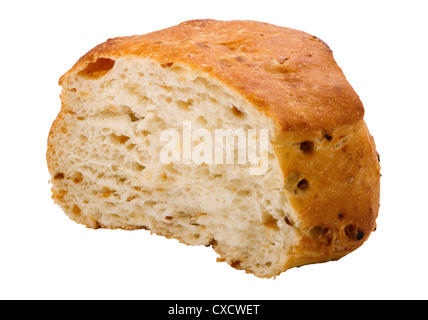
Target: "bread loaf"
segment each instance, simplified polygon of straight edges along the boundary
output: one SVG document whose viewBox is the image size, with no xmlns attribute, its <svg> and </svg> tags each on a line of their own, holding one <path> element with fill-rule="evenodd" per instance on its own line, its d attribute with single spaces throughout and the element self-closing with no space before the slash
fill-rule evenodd
<svg viewBox="0 0 428 320">
<path fill-rule="evenodd" d="M 47 162 L 51 176 L 53 199 L 72 220 L 91 228 L 145 229 L 186 244 L 211 246 L 220 255 L 219 260 L 259 277 L 273 277 L 292 267 L 340 259 L 363 244 L 375 228 L 379 205 L 380 167 L 374 142 L 363 119 L 363 105 L 334 59 L 330 48 L 318 38 L 300 31 L 254 21 L 193 20 L 149 34 L 111 39 L 89 51 L 60 79 L 62 108 L 52 126 L 48 139 Z"/>
</svg>

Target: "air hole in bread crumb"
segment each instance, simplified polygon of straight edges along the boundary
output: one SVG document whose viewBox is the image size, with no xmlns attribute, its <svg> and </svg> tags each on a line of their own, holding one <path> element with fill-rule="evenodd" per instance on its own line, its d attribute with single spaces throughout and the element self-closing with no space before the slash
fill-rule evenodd
<svg viewBox="0 0 428 320">
<path fill-rule="evenodd" d="M 244 190 L 239 190 L 238 189 L 237 194 L 242 197 L 243 196 L 250 196 L 252 195 L 252 191 L 251 190 L 247 190 L 243 189 Z"/>
<path fill-rule="evenodd" d="M 141 119 L 137 116 L 136 115 L 134 112 L 130 111 L 128 114 L 129 118 L 130 118 L 131 122 L 135 122 Z"/>
<path fill-rule="evenodd" d="M 57 173 L 56 175 L 55 173 L 54 180 L 61 180 L 65 178 L 65 177 L 64 173 Z"/>
<path fill-rule="evenodd" d="M 108 208 L 112 208 L 116 207 L 116 204 L 112 202 L 105 202 L 105 204 Z M 119 218 L 119 216 L 117 215 L 112 214 L 111 216 L 115 216 L 115 218 Z"/>
<path fill-rule="evenodd" d="M 196 120 L 197 123 L 202 126 L 206 126 L 208 123 L 205 117 L 201 116 L 199 116 Z"/>
<path fill-rule="evenodd" d="M 147 130 L 141 130 L 143 131 L 139 131 L 138 134 L 144 137 L 147 137 L 151 132 Z"/>
<path fill-rule="evenodd" d="M 272 215 L 267 212 L 263 212 L 265 213 L 262 213 L 262 222 L 266 227 L 274 230 L 278 232 L 279 228 L 277 224 L 278 220 L 273 217 Z"/>
<path fill-rule="evenodd" d="M 105 75 L 106 73 L 114 67 L 115 63 L 115 61 L 111 59 L 105 58 L 98 58 L 95 62 L 91 63 L 88 64 L 86 68 L 79 72 L 78 75 L 79 76 L 89 79 L 98 79 Z"/>
<path fill-rule="evenodd" d="M 57 193 L 52 195 L 52 198 L 55 200 L 62 201 L 65 195 L 66 196 L 68 192 L 69 191 L 63 190 L 58 190 Z"/>
<path fill-rule="evenodd" d="M 285 217 L 284 220 L 285 221 L 287 225 L 292 226 L 293 226 L 293 224 L 288 217 Z"/>
<path fill-rule="evenodd" d="M 174 63 L 172 62 L 169 62 L 161 64 L 161 67 L 164 68 L 171 68 L 169 67 L 173 66 Z"/>
<path fill-rule="evenodd" d="M 124 144 L 131 138 L 125 135 L 121 135 L 111 134 L 110 136 L 113 142 L 121 144 Z"/>
<path fill-rule="evenodd" d="M 81 143 L 85 143 L 89 140 L 88 139 L 85 135 L 81 134 L 79 135 L 79 139 Z"/>
<path fill-rule="evenodd" d="M 99 197 L 103 198 L 107 198 L 111 196 L 115 191 L 110 189 L 106 187 L 104 187 L 101 192 L 98 196 Z"/>
<path fill-rule="evenodd" d="M 145 168 L 146 167 L 136 162 L 134 162 L 132 163 L 132 167 L 135 171 L 142 172 Z"/>
<path fill-rule="evenodd" d="M 181 100 L 177 101 L 177 106 L 181 109 L 188 111 L 189 111 L 191 106 L 192 106 L 193 102 L 192 98 L 187 101 L 183 101 Z"/>
<path fill-rule="evenodd" d="M 232 110 L 233 114 L 238 117 L 246 116 L 245 115 L 245 114 L 235 106 L 233 104 Z"/>
<path fill-rule="evenodd" d="M 133 150 L 136 146 L 136 144 L 130 143 L 129 145 L 128 143 L 127 150 L 129 151 Z"/>
<path fill-rule="evenodd" d="M 76 215 L 80 215 L 81 211 L 81 209 L 76 205 L 74 205 L 72 209 L 72 212 Z"/>
<path fill-rule="evenodd" d="M 157 204 L 157 202 L 152 200 L 148 200 L 150 201 L 146 201 L 145 200 L 144 205 L 148 206 L 153 207 Z"/>
<path fill-rule="evenodd" d="M 78 172 L 76 172 L 72 174 L 71 179 L 73 182 L 77 184 L 83 181 L 83 177 L 82 173 Z"/>
<path fill-rule="evenodd" d="M 137 196 L 139 195 L 133 195 L 128 197 L 127 197 L 126 201 L 129 202 L 139 197 Z"/>
<path fill-rule="evenodd" d="M 241 262 L 240 260 L 236 260 L 232 261 L 230 265 L 232 266 L 230 267 L 237 268 L 240 266 Z"/>
</svg>

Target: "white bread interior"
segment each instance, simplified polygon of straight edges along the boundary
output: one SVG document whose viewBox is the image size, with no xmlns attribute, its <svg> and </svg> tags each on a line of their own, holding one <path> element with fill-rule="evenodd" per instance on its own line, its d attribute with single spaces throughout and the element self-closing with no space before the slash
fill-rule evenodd
<svg viewBox="0 0 428 320">
<path fill-rule="evenodd" d="M 289 252 L 299 239 L 297 215 L 289 203 L 284 185 L 284 176 L 270 141 L 268 169 L 264 175 L 250 175 L 248 169 L 252 164 L 163 164 L 158 158 L 165 143 L 159 138 L 164 129 L 182 130 L 183 121 L 191 121 L 192 129 L 205 128 L 211 131 L 220 128 L 269 129 L 269 140 L 274 141 L 279 129 L 277 124 L 273 119 L 258 111 L 240 95 L 208 76 L 176 64 L 166 67 L 147 59 L 125 57 L 115 59 L 107 69 L 87 74 L 83 71 L 70 76 L 63 85 L 61 118 L 52 129 L 49 143 L 56 146 L 48 151 L 48 163 L 53 176 L 52 182 L 55 200 L 72 219 L 89 227 L 134 229 L 145 228 L 157 234 L 176 239 L 190 245 L 210 245 L 233 267 L 246 270 L 259 277 L 272 277 L 284 271 Z"/>
</svg>

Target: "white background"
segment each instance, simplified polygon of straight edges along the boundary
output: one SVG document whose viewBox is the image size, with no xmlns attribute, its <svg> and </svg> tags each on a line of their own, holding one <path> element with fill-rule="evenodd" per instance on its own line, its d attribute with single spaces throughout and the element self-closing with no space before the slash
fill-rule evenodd
<svg viewBox="0 0 428 320">
<path fill-rule="evenodd" d="M 428 187 L 427 162 L 427 85 L 428 26 L 424 1 L 267 1 L 219 1 L 44 1 L 2 1 L 0 5 L 1 156 L 0 256 L 0 298 L 5 299 L 428 299 L 428 211 L 426 203 Z M 146 33 L 196 18 L 233 19 L 253 19 L 302 30 L 317 36 L 329 44 L 338 63 L 365 105 L 365 119 L 377 145 L 382 164 L 381 203 L 377 230 L 362 247 L 339 261 L 292 269 L 273 279 L 260 279 L 215 261 L 217 256 L 213 250 L 203 247 L 189 247 L 145 231 L 90 230 L 69 220 L 52 201 L 45 157 L 46 141 L 50 127 L 60 108 L 58 79 L 88 50 L 111 37 Z"/>
</svg>

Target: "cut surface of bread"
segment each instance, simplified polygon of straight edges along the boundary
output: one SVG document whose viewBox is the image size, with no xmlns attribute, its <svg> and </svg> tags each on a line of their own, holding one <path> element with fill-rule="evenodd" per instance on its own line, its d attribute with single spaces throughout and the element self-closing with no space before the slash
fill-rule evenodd
<svg viewBox="0 0 428 320">
<path fill-rule="evenodd" d="M 332 57 L 331 50 L 319 39 L 298 31 L 252 21 L 196 20 L 146 35 L 112 39 L 88 52 L 60 79 L 62 108 L 52 126 L 48 141 L 47 161 L 52 180 L 53 199 L 72 220 L 92 228 L 145 229 L 186 244 L 211 246 L 220 256 L 220 260 L 260 277 L 273 277 L 292 267 L 338 259 L 360 246 L 374 229 L 379 205 L 379 165 L 373 140 L 364 122 L 362 105 Z M 237 133 L 229 143 L 225 137 L 219 150 L 215 142 L 203 149 L 201 142 L 214 141 L 215 134 L 226 130 Z M 179 138 L 167 153 L 165 148 L 171 141 L 164 138 L 169 131 Z M 169 162 L 164 160 L 174 152 L 179 155 Z M 250 162 L 251 152 L 258 157 Z M 218 156 L 218 150 L 224 151 L 224 155 Z"/>
</svg>

